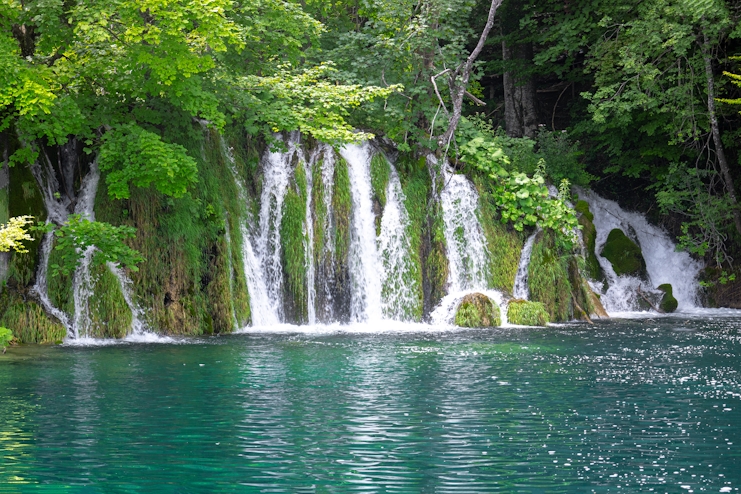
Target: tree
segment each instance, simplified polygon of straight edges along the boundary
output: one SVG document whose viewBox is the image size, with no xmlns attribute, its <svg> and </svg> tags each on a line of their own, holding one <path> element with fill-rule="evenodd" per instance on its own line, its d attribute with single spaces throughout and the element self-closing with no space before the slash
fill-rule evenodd
<svg viewBox="0 0 741 494">
<path fill-rule="evenodd" d="M 33 239 L 28 233 L 25 227 L 33 222 L 33 218 L 29 216 L 11 217 L 6 224 L 0 225 L 0 252 L 7 252 L 12 251 L 22 253 L 28 252 L 22 242 L 25 241 L 32 241 Z"/>
</svg>

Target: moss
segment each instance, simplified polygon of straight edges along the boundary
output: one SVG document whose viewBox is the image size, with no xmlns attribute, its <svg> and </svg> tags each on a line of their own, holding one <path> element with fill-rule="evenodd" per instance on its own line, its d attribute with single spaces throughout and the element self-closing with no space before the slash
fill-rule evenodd
<svg viewBox="0 0 741 494">
<path fill-rule="evenodd" d="M 542 234 L 533 247 L 528 273 L 528 281 L 531 301 L 542 302 L 550 316 L 550 320 L 554 322 L 569 320 L 571 316 L 571 297 L 572 287 L 570 281 L 568 266 L 570 256 L 564 255 L 556 248 L 553 232 L 547 231 Z"/>
<path fill-rule="evenodd" d="M 500 218 L 494 198 L 491 179 L 476 173 L 471 176 L 479 192 L 480 200 L 479 218 L 487 241 L 487 247 L 492 260 L 489 264 L 487 281 L 491 287 L 509 293 L 513 288 L 518 268 L 523 242 L 521 236 L 515 231 L 507 226 L 502 224 Z"/>
<path fill-rule="evenodd" d="M 123 296 L 118 279 L 105 265 L 99 265 L 91 268 L 91 276 L 93 280 L 93 294 L 89 301 L 89 316 L 91 321 L 90 336 L 113 338 L 123 338 L 130 332 L 132 320 L 132 314 Z"/>
<path fill-rule="evenodd" d="M 657 287 L 657 289 L 662 291 L 664 294 L 659 304 L 659 308 L 663 311 L 669 313 L 674 312 L 678 306 L 678 302 L 674 296 L 673 298 L 673 290 L 671 284 L 663 284 Z"/>
<path fill-rule="evenodd" d="M 16 292 L 4 291 L 0 298 L 0 326 L 10 328 L 20 343 L 53 343 L 63 340 L 66 336 L 66 328 L 57 321 L 50 318 L 40 306 L 31 300 L 23 300 Z"/>
<path fill-rule="evenodd" d="M 373 205 L 375 217 L 376 235 L 380 235 L 382 215 L 387 201 L 386 193 L 390 175 L 390 166 L 383 153 L 377 153 L 371 158 L 370 169 L 371 185 L 373 197 Z"/>
<path fill-rule="evenodd" d="M 507 315 L 508 323 L 529 326 L 544 326 L 548 324 L 549 320 L 549 315 L 543 304 L 539 302 L 533 302 L 520 299 L 515 299 L 510 301 L 508 305 Z"/>
<path fill-rule="evenodd" d="M 609 234 L 602 251 L 601 255 L 609 260 L 618 276 L 627 275 L 642 277 L 646 278 L 646 266 L 639 246 L 629 238 L 619 229 L 613 229 Z"/>
<path fill-rule="evenodd" d="M 73 276 L 70 272 L 69 276 L 60 272 L 55 276 L 47 276 L 47 289 L 49 297 L 53 305 L 68 314 L 74 313 L 73 288 Z M 52 248 L 49 258 L 49 265 L 61 264 L 61 256 L 60 252 Z"/>
<path fill-rule="evenodd" d="M 299 163 L 295 168 L 294 177 L 294 187 L 289 187 L 284 200 L 280 230 L 282 265 L 284 271 L 286 314 L 290 322 L 299 323 L 305 323 L 308 317 L 307 310 L 308 291 L 306 277 L 306 251 L 305 246 L 307 241 L 304 224 L 306 207 L 306 179 L 303 164 Z"/>
<path fill-rule="evenodd" d="M 593 223 L 593 216 L 586 201 L 576 201 L 575 209 L 580 215 L 578 220 L 582 228 L 582 234 L 584 242 L 584 246 L 586 251 L 585 256 L 585 273 L 590 279 L 597 280 L 604 280 L 604 274 L 598 260 L 595 252 L 596 248 L 596 229 Z"/>
<path fill-rule="evenodd" d="M 335 221 L 335 235 L 334 242 L 336 259 L 338 260 L 338 268 L 342 265 L 347 265 L 347 260 L 349 252 L 350 240 L 350 228 L 352 201 L 351 196 L 351 191 L 348 168 L 346 161 L 337 154 L 334 173 L 334 185 L 332 201 L 333 214 Z"/>
<path fill-rule="evenodd" d="M 574 208 L 576 212 L 582 215 L 590 222 L 594 222 L 594 215 L 590 212 L 589 206 L 587 202 L 583 200 L 578 200 L 575 205 Z"/>
<path fill-rule="evenodd" d="M 429 189 L 428 188 L 429 181 L 425 170 L 419 170 L 406 179 L 402 186 L 405 199 L 404 206 L 407 212 L 409 220 L 409 225 L 406 233 L 410 242 L 410 252 L 409 252 L 411 268 L 408 275 L 413 278 L 411 285 L 416 289 L 414 306 L 410 308 L 410 320 L 421 321 L 424 310 L 423 274 L 422 265 L 423 244 L 422 239 L 427 223 L 426 215 Z"/>
<path fill-rule="evenodd" d="M 501 326 L 500 308 L 482 293 L 473 293 L 465 296 L 461 302 L 456 312 L 455 319 L 455 325 L 462 327 L 474 328 L 493 327 Z"/>
</svg>

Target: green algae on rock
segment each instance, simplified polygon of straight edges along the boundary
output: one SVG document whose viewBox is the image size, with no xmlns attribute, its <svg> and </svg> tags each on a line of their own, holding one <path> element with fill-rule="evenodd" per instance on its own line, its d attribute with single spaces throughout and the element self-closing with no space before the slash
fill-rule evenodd
<svg viewBox="0 0 741 494">
<path fill-rule="evenodd" d="M 663 311 L 669 313 L 674 312 L 678 306 L 678 302 L 673 295 L 672 291 L 672 285 L 667 283 L 658 286 L 657 289 L 662 291 L 664 294 L 659 304 L 659 308 Z"/>
<path fill-rule="evenodd" d="M 509 323 L 518 325 L 531 326 L 546 326 L 549 322 L 549 315 L 543 303 L 537 302 L 533 302 L 521 299 L 513 299 L 508 303 L 507 318 Z"/>
<path fill-rule="evenodd" d="M 646 278 L 646 265 L 639 246 L 632 240 L 620 229 L 613 229 L 609 234 L 606 242 L 602 250 L 601 255 L 610 261 L 617 276 L 627 275 Z"/>
<path fill-rule="evenodd" d="M 472 293 L 465 296 L 462 300 L 456 312 L 455 319 L 455 324 L 460 327 L 475 328 L 496 327 L 501 325 L 500 309 L 494 302 L 485 295 L 480 293 Z"/>
</svg>

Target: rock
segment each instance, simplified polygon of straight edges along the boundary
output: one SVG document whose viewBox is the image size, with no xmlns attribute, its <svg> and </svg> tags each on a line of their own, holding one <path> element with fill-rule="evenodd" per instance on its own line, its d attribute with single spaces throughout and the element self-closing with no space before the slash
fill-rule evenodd
<svg viewBox="0 0 741 494">
<path fill-rule="evenodd" d="M 591 304 L 593 308 L 593 312 L 592 316 L 595 316 L 601 319 L 609 319 L 609 315 L 604 308 L 598 295 L 596 294 L 590 289 L 589 294 Z"/>
<path fill-rule="evenodd" d="M 596 231 L 593 221 L 594 217 L 589 208 L 587 201 L 580 200 L 575 204 L 575 209 L 579 214 L 578 220 L 582 228 L 582 233 L 584 245 L 586 251 L 585 256 L 585 265 L 586 275 L 593 280 L 604 280 L 604 274 L 595 253 Z"/>
<path fill-rule="evenodd" d="M 544 304 L 537 302 L 533 302 L 520 299 L 512 299 L 508 305 L 507 318 L 509 323 L 520 325 L 533 326 L 546 326 L 549 321 L 549 315 L 545 308 Z"/>
<path fill-rule="evenodd" d="M 455 325 L 462 327 L 474 328 L 491 327 L 496 327 L 501 325 L 500 308 L 482 293 L 473 293 L 465 296 L 462 300 L 456 312 L 455 319 Z"/>
<path fill-rule="evenodd" d="M 601 255 L 610 261 L 617 276 L 625 275 L 629 275 L 647 279 L 646 266 L 641 251 L 640 247 L 628 237 L 620 229 L 613 229 L 609 234 L 606 242 L 602 250 Z"/>
<path fill-rule="evenodd" d="M 673 296 L 672 289 L 672 285 L 667 283 L 668 284 L 663 284 L 657 287 L 657 289 L 662 291 L 664 294 L 659 304 L 659 308 L 663 311 L 667 313 L 673 312 L 677 309 L 678 305 L 678 301 Z"/>
</svg>

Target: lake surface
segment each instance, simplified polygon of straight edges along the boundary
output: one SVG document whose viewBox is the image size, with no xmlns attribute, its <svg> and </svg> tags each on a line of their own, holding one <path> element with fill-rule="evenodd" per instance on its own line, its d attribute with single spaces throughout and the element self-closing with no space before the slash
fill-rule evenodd
<svg viewBox="0 0 741 494">
<path fill-rule="evenodd" d="M 602 322 L 593 327 L 577 324 L 545 328 L 439 331 L 419 325 L 381 331 L 373 327 L 294 328 L 164 343 L 12 348 L 0 360 L 0 492 L 501 492 L 737 492 L 741 482 L 741 317 L 704 315 Z"/>
</svg>

